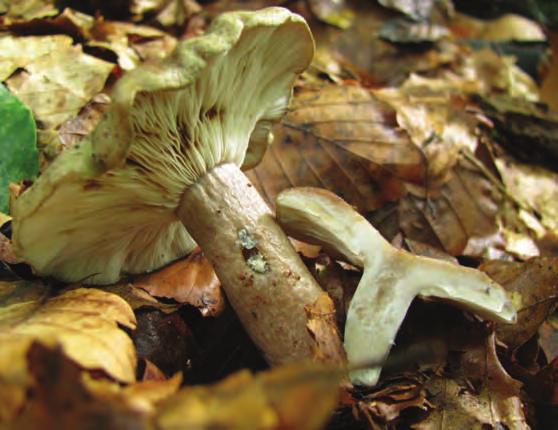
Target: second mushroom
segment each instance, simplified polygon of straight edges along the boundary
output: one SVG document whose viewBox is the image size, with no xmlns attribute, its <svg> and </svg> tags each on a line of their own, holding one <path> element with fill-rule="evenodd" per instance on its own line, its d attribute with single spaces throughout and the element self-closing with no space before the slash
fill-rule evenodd
<svg viewBox="0 0 558 430">
<path fill-rule="evenodd" d="M 307 328 L 308 313 L 317 301 L 333 314 L 333 305 L 317 284 L 274 219 L 270 210 L 241 170 L 247 153 L 259 154 L 267 143 L 270 126 L 284 114 L 290 99 L 294 80 L 310 64 L 314 49 L 311 33 L 302 18 L 282 8 L 269 8 L 256 12 L 233 12 L 217 18 L 204 36 L 180 42 L 173 54 L 159 64 L 145 65 L 129 73 L 118 82 L 112 94 L 112 105 L 94 132 L 77 146 L 63 153 L 17 201 L 13 209 L 14 249 L 38 274 L 53 276 L 65 281 L 98 284 L 115 282 L 123 275 L 153 270 L 185 254 L 194 246 L 189 234 L 195 239 L 211 262 L 233 307 L 250 335 L 272 365 L 315 357 L 341 363 L 345 357 L 331 317 L 323 316 L 330 329 L 321 331 L 328 339 L 316 339 Z M 328 344 L 327 353 L 316 351 L 320 344 Z"/>
</svg>

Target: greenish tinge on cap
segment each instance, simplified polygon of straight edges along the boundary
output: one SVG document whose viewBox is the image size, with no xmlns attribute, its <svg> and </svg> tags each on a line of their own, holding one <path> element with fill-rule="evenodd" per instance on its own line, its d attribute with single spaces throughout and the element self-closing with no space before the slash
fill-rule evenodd
<svg viewBox="0 0 558 430">
<path fill-rule="evenodd" d="M 111 106 L 93 133 L 76 146 L 60 155 L 28 191 L 17 199 L 14 210 L 14 250 L 41 275 L 49 275 L 65 281 L 83 281 L 93 284 L 115 283 L 122 275 L 152 271 L 187 253 L 196 245 L 174 213 L 184 191 L 208 171 L 219 164 L 230 163 L 242 166 L 249 145 L 268 145 L 269 127 L 284 114 L 290 100 L 294 80 L 310 63 L 314 50 L 313 39 L 306 23 L 301 17 L 282 8 L 269 8 L 255 12 L 235 12 L 224 14 L 215 20 L 205 35 L 180 42 L 174 52 L 160 63 L 141 66 L 124 76 L 113 89 Z"/>
</svg>

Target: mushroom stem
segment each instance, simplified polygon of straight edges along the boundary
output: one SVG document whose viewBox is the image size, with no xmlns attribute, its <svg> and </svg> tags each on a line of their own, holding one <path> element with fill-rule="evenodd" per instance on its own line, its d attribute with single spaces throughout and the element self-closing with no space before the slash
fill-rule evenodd
<svg viewBox="0 0 558 430">
<path fill-rule="evenodd" d="M 177 209 L 178 216 L 211 262 L 229 300 L 251 338 L 262 351 L 270 364 L 275 365 L 312 358 L 317 359 L 316 352 L 322 342 L 335 345 L 334 352 L 321 357 L 324 361 L 343 362 L 343 348 L 336 330 L 319 331 L 333 339 L 316 339 L 316 332 L 312 335 L 307 327 L 309 311 L 323 292 L 301 260 L 283 231 L 276 222 L 269 208 L 241 170 L 235 164 L 223 164 L 212 169 L 186 190 Z"/>
</svg>

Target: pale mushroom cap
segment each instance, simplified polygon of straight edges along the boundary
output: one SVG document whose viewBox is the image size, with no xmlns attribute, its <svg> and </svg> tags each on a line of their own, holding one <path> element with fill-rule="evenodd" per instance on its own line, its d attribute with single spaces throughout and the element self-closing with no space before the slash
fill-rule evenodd
<svg viewBox="0 0 558 430">
<path fill-rule="evenodd" d="M 76 147 L 64 152 L 17 201 L 13 210 L 14 250 L 41 275 L 50 275 L 62 280 L 101 284 L 115 282 L 124 275 L 151 271 L 189 252 L 195 245 L 174 212 L 184 191 L 215 166 L 226 163 L 242 166 L 249 144 L 266 145 L 271 124 L 283 115 L 290 99 L 294 79 L 310 64 L 314 48 L 312 36 L 304 20 L 283 8 L 270 8 L 255 12 L 232 12 L 217 18 L 204 36 L 179 43 L 175 51 L 161 63 L 142 66 L 121 79 L 113 90 L 111 107 L 93 133 Z"/>
</svg>

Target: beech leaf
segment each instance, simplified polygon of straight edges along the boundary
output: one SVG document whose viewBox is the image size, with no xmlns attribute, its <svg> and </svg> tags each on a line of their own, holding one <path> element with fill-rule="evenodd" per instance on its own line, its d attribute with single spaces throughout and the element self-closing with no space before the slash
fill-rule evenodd
<svg viewBox="0 0 558 430">
<path fill-rule="evenodd" d="M 15 281 L 0 281 L 0 342 L 3 346 L 0 350 L 0 380 L 25 385 L 27 378 L 25 355 L 32 342 L 37 341 L 51 345 L 60 344 L 67 355 L 82 366 L 91 369 L 101 369 L 119 381 L 132 382 L 135 378 L 135 353 L 131 339 L 117 325 L 133 329 L 135 325 L 135 318 L 131 309 L 125 301 L 118 296 L 96 289 L 77 288 L 56 294 L 52 289 L 38 283 L 14 280 Z"/>
</svg>

